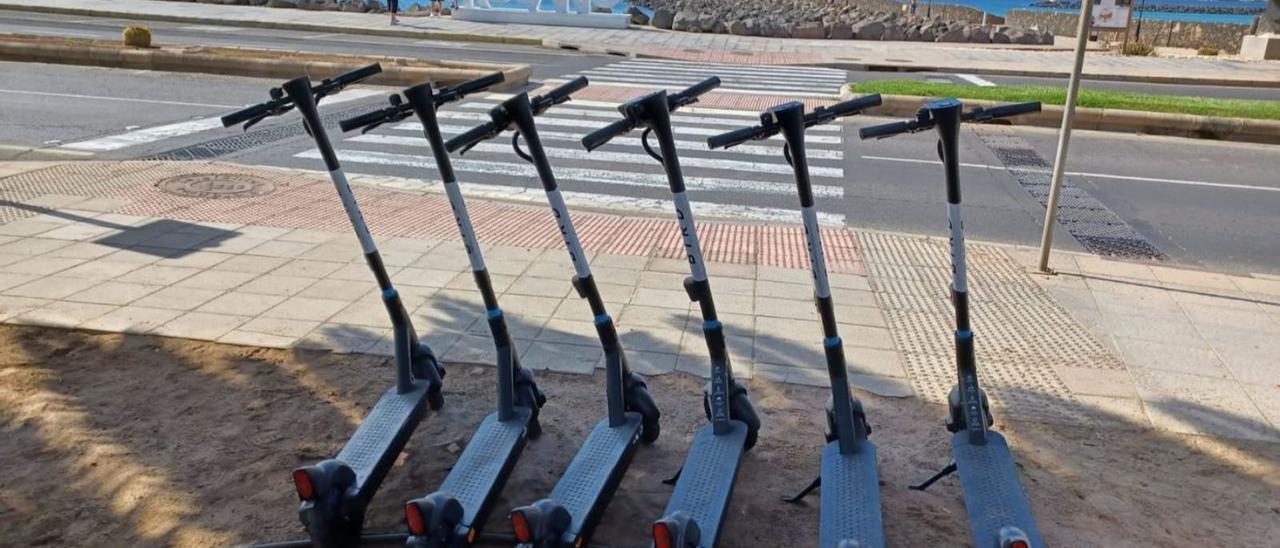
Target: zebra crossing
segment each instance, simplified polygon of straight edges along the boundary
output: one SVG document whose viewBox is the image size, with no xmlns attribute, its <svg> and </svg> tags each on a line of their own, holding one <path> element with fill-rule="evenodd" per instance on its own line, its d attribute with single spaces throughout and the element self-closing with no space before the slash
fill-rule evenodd
<svg viewBox="0 0 1280 548">
<path fill-rule="evenodd" d="M 843 70 L 815 67 L 763 65 L 739 65 L 678 61 L 666 59 L 629 59 L 582 71 L 548 83 L 558 83 L 581 75 L 587 77 L 593 84 L 648 89 L 683 89 L 712 75 L 720 76 L 722 83 L 717 92 L 745 94 L 819 98 L 831 98 L 839 95 L 841 87 L 849 82 L 849 75 Z"/>
<path fill-rule="evenodd" d="M 783 156 L 781 138 L 750 143 L 722 151 L 709 151 L 705 144 L 706 137 L 758 122 L 758 114 L 747 111 L 689 107 L 672 116 L 687 188 L 700 216 L 799 223 L 793 173 Z M 579 143 L 582 136 L 618 118 L 616 103 L 573 100 L 538 117 L 539 134 L 566 197 L 574 205 L 610 209 L 671 210 L 669 188 L 660 164 L 642 150 L 639 130 L 615 140 L 588 154 Z M 417 121 L 404 121 L 368 134 L 333 135 L 338 158 L 348 173 L 419 182 L 423 188 L 439 181 L 435 164 Z M 535 201 L 543 200 L 535 168 L 515 155 L 509 134 L 480 144 L 463 155 L 452 155 L 452 164 L 465 193 L 493 197 Z M 814 195 L 827 202 L 843 199 L 843 126 L 836 124 L 812 128 L 807 138 Z M 446 139 L 489 119 L 487 111 L 507 96 L 493 94 L 442 109 L 437 115 Z M 298 164 L 313 165 L 321 156 L 309 147 L 293 155 Z M 844 225 L 844 215 L 824 212 L 820 219 L 826 225 Z M 834 203 L 827 203 L 826 211 L 839 209 Z"/>
</svg>

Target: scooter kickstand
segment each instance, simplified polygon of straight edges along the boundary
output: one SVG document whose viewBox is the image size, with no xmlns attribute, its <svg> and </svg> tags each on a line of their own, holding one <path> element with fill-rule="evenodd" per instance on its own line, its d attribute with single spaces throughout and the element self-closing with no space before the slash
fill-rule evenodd
<svg viewBox="0 0 1280 548">
<path fill-rule="evenodd" d="M 662 483 L 668 485 L 672 485 L 676 484 L 680 477 L 683 470 L 683 465 L 675 474 L 675 475 L 670 478 L 662 480 Z"/>
<path fill-rule="evenodd" d="M 821 483 L 821 476 L 818 476 L 802 490 L 797 494 L 791 497 L 785 496 L 780 498 L 785 502 L 793 504 L 799 504 L 809 494 L 816 489 L 820 487 Z"/>
<path fill-rule="evenodd" d="M 925 481 L 917 485 L 913 485 L 909 486 L 909 489 L 920 491 L 924 491 L 930 486 L 941 479 L 957 471 L 957 466 L 954 460 L 934 475 Z"/>
</svg>

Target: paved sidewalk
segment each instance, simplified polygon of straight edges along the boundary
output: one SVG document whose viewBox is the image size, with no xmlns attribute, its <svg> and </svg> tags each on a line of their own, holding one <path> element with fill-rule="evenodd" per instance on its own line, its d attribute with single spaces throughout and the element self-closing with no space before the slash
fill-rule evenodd
<svg viewBox="0 0 1280 548">
<path fill-rule="evenodd" d="M 320 348 L 344 352 L 388 353 L 388 321 L 338 202 L 324 174 L 200 162 L 0 163 L 0 322 L 143 333 L 259 346 Z M 1000 418 L 1150 428 L 1221 437 L 1280 441 L 1280 399 L 1274 341 L 1280 336 L 1280 279 L 1232 276 L 1102 260 L 1088 255 L 1058 254 L 1060 276 L 1030 275 L 1032 249 L 973 243 L 969 249 L 975 327 L 986 386 Z M 824 230 L 837 309 L 855 386 L 882 395 L 943 402 L 953 379 L 946 243 L 940 239 L 835 228 Z M 826 380 L 801 229 L 794 225 L 745 225 L 706 221 L 700 227 L 736 370 L 742 376 L 824 386 Z M 354 178 L 358 197 L 419 331 L 447 362 L 489 362 L 494 351 L 446 200 L 435 185 L 383 178 Z M 683 371 L 705 376 L 708 369 L 696 312 L 679 286 L 687 271 L 674 221 L 575 210 L 575 219 L 636 370 L 649 374 Z M 586 304 L 570 292 L 571 269 L 547 207 L 473 198 L 469 207 L 524 363 L 533 368 L 585 373 L 602 364 Z"/>
<path fill-rule="evenodd" d="M 0 8 L 21 9 L 128 17 L 173 19 L 212 24 L 314 29 L 318 32 L 370 32 L 453 39 L 482 38 L 486 41 L 517 41 L 557 47 L 562 43 L 586 50 L 735 64 L 829 64 L 849 66 L 885 66 L 956 72 L 1066 76 L 1072 67 L 1073 55 L 1069 50 L 1045 51 L 1041 48 L 926 43 L 785 39 L 664 31 L 648 27 L 625 30 L 590 29 L 528 25 L 504 25 L 458 21 L 447 18 L 402 18 L 402 26 L 390 28 L 384 15 L 146 0 L 43 0 L 36 7 L 26 0 L 0 0 Z M 1085 63 L 1084 74 L 1098 78 L 1188 83 L 1280 86 L 1280 62 L 1214 59 L 1172 59 L 1091 54 Z"/>
</svg>

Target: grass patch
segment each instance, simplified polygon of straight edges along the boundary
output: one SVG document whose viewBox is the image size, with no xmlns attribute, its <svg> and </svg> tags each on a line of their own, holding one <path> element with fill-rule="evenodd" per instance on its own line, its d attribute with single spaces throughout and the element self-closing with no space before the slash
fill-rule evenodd
<svg viewBox="0 0 1280 548">
<path fill-rule="evenodd" d="M 1116 109 L 1258 119 L 1280 120 L 1280 101 L 1229 99 L 1177 96 L 1085 89 L 1080 90 L 1077 105 L 1081 107 Z M 1047 105 L 1064 105 L 1066 96 L 1066 87 L 1019 85 L 986 87 L 967 85 L 935 83 L 912 80 L 895 80 L 891 79 L 860 82 L 849 85 L 852 91 L 861 94 L 874 93 L 931 97 L 952 97 L 1003 102 L 1021 102 L 1038 101 Z"/>
</svg>

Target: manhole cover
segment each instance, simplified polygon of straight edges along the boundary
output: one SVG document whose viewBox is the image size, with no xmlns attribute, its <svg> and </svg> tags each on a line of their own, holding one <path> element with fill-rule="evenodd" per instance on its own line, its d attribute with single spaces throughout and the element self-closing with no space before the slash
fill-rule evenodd
<svg viewBox="0 0 1280 548">
<path fill-rule="evenodd" d="M 157 187 L 164 192 L 181 196 L 200 198 L 237 198 L 261 196 L 274 192 L 276 186 L 268 180 L 253 175 L 220 173 L 196 173 L 176 176 L 163 179 L 157 183 Z"/>
</svg>

